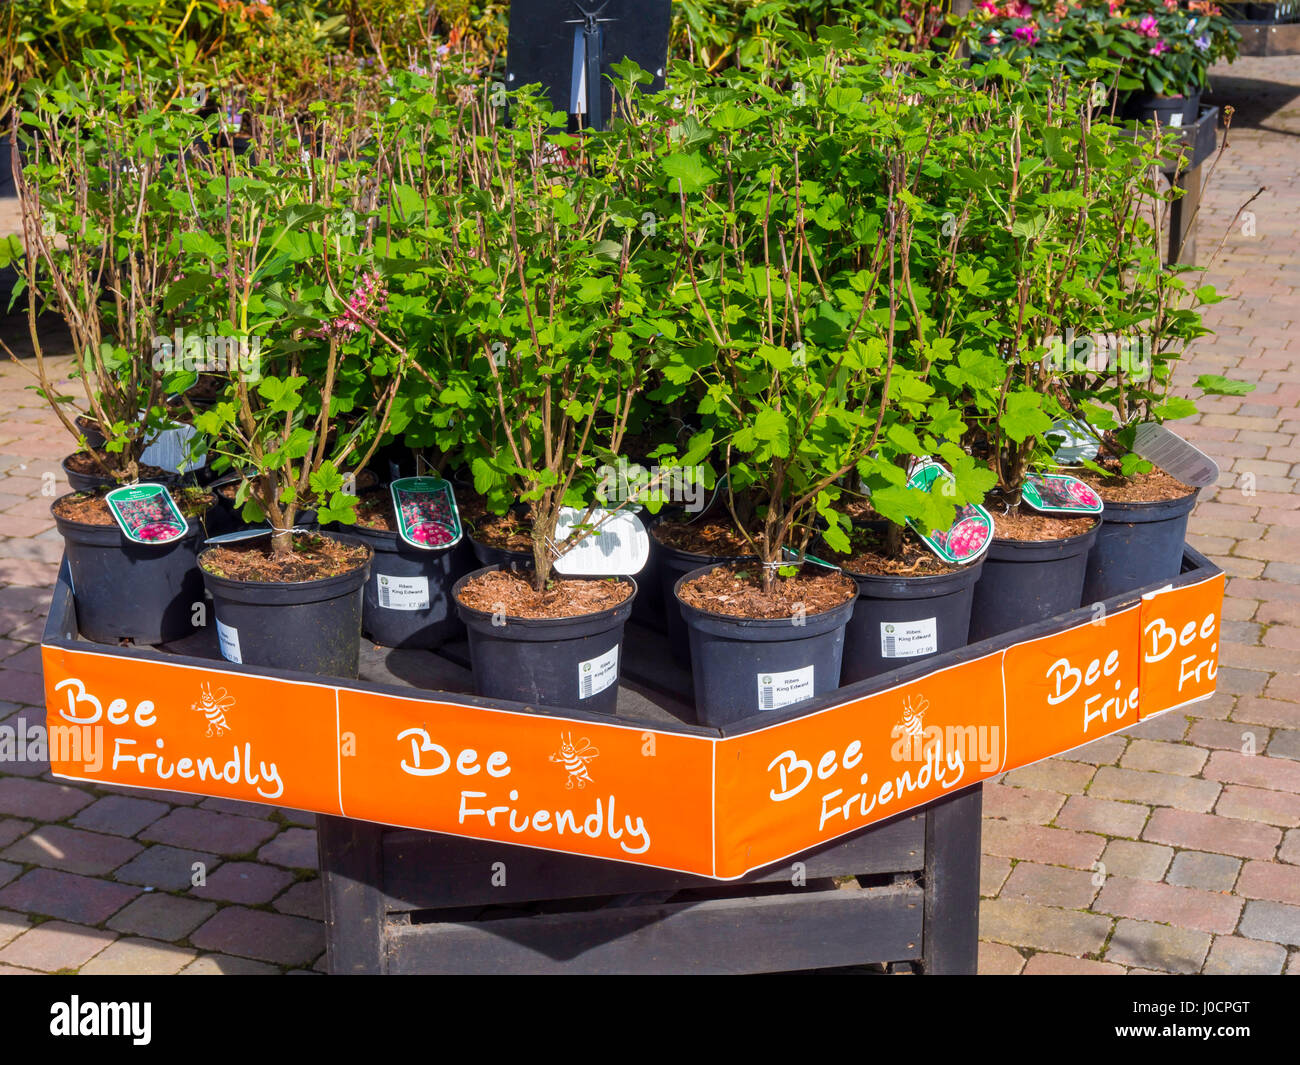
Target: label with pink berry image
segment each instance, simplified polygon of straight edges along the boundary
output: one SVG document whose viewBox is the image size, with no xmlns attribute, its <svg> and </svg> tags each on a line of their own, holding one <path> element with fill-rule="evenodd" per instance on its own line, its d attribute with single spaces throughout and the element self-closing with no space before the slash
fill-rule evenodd
<svg viewBox="0 0 1300 1065">
<path fill-rule="evenodd" d="M 926 545 L 943 561 L 959 565 L 969 564 L 981 556 L 991 544 L 993 532 L 993 519 L 981 505 L 968 504 L 958 508 L 951 526 L 946 530 L 925 531 L 909 519 L 908 524 Z M 929 462 L 914 468 L 907 482 L 908 487 L 934 491 L 936 484 L 943 493 L 945 485 L 955 485 L 955 479 L 949 470 L 937 463 Z"/>
<path fill-rule="evenodd" d="M 165 486 L 157 484 L 140 484 L 114 489 L 105 496 L 105 501 L 118 525 L 129 540 L 139 544 L 159 545 L 178 540 L 186 534 L 188 525 Z"/>
<path fill-rule="evenodd" d="M 1022 488 L 1022 500 L 1032 508 L 1043 513 L 1082 514 L 1101 515 L 1104 505 L 1102 499 L 1094 489 L 1080 479 L 1067 475 L 1050 473 L 1046 474 L 1031 473 L 1026 478 Z"/>
<path fill-rule="evenodd" d="M 390 487 L 400 539 L 414 547 L 427 550 L 447 549 L 459 542 L 462 536 L 462 529 L 452 487 L 448 481 L 434 477 L 410 477 L 394 480 Z"/>
</svg>

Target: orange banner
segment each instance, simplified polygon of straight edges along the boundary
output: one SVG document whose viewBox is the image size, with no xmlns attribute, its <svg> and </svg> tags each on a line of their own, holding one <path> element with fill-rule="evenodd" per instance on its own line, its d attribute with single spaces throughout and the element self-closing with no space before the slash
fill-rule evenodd
<svg viewBox="0 0 1300 1065">
<path fill-rule="evenodd" d="M 71 779 L 217 796 L 732 879 L 1008 770 L 1072 749 L 1150 716 L 1214 693 L 1224 578 L 1218 576 L 1155 594 L 1121 611 L 784 722 L 725 737 L 670 731 L 621 719 L 598 722 L 464 704 L 451 697 L 406 696 L 229 671 L 221 663 L 125 656 L 53 643 L 43 646 L 50 762 L 55 775 Z"/>
</svg>

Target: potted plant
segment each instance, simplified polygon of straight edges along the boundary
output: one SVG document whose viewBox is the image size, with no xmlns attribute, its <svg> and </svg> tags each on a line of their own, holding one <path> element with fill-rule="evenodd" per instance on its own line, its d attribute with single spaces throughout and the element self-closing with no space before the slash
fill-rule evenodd
<svg viewBox="0 0 1300 1065">
<path fill-rule="evenodd" d="M 193 633 L 203 592 L 195 560 L 212 500 L 208 492 L 180 493 L 177 502 L 188 525 L 183 536 L 167 543 L 135 543 L 119 528 L 102 497 L 105 489 L 141 481 L 174 483 L 184 455 L 167 470 L 148 464 L 149 448 L 175 428 L 166 404 L 166 376 L 157 363 L 157 340 L 170 324 L 165 296 L 191 212 L 178 197 L 178 161 L 202 128 L 193 116 L 162 109 L 158 83 L 89 65 L 79 81 L 46 90 L 41 107 L 25 114 L 27 164 L 17 175 L 23 215 L 22 279 L 34 359 L 24 365 L 36 379 L 35 386 L 72 437 L 86 446 L 62 463 L 75 492 L 55 500 L 51 509 L 66 546 L 82 633 L 96 641 L 162 643 Z M 69 325 L 76 396 L 60 392 L 40 337 L 38 318 L 46 308 L 58 312 Z"/>
<path fill-rule="evenodd" d="M 1162 126 L 1189 126 L 1198 119 L 1200 94 L 1208 86 L 1208 72 L 1213 63 L 1235 59 L 1241 37 L 1216 4 L 1195 0 L 1185 8 L 1174 0 L 1145 0 L 1123 4 L 1109 0 L 1091 0 L 1071 4 L 983 0 L 971 12 L 968 32 L 978 59 L 1000 54 L 1015 60 L 1029 60 L 1050 78 L 1056 70 L 1082 81 L 1094 78 L 1099 70 L 1117 63 L 1118 71 L 1107 83 L 1116 90 L 1123 118 L 1157 122 Z"/>
<path fill-rule="evenodd" d="M 1156 166 L 1149 165 L 1126 182 L 1125 191 L 1094 211 L 1113 210 L 1112 225 L 1130 235 L 1123 245 L 1128 267 L 1099 280 L 1098 288 L 1110 325 L 1098 333 L 1071 338 L 1068 352 L 1063 345 L 1051 356 L 1061 370 L 1077 446 L 1087 443 L 1073 458 L 1079 476 L 1093 487 L 1105 503 L 1101 530 L 1089 556 L 1083 593 L 1085 602 L 1097 602 L 1181 572 L 1188 518 L 1200 488 L 1184 482 L 1134 451 L 1140 428 L 1188 417 L 1198 410 L 1194 401 L 1175 388 L 1174 374 L 1190 343 L 1211 332 L 1202 322 L 1200 309 L 1221 299 L 1212 285 L 1192 286 L 1189 276 L 1209 267 L 1164 266 L 1159 253 L 1162 220 L 1173 192 L 1164 190 Z M 1254 385 L 1213 374 L 1201 374 L 1194 383 L 1202 394 L 1243 395 L 1254 389 Z"/>
<path fill-rule="evenodd" d="M 198 559 L 214 608 L 222 654 L 231 660 L 336 676 L 357 675 L 364 586 L 370 574 L 372 550 L 354 538 L 297 527 L 301 512 L 314 508 L 321 525 L 354 523 L 356 497 L 344 471 L 364 466 L 388 427 L 395 400 L 413 358 L 384 330 L 391 249 L 376 241 L 374 191 L 364 163 L 343 158 L 342 148 L 370 116 L 335 108 L 321 118 L 334 127 L 333 152 L 318 158 L 296 137 L 293 125 L 268 115 L 245 152 L 215 147 L 198 158 L 192 187 L 200 226 L 183 241 L 185 256 L 169 298 L 211 333 L 259 348 L 256 366 L 227 368 L 226 394 L 213 407 L 190 409 L 196 426 L 210 437 L 214 469 L 237 469 L 242 476 L 236 499 L 246 520 L 267 522 L 269 529 L 231 542 L 211 544 Z"/>
<path fill-rule="evenodd" d="M 476 690 L 489 697 L 612 712 L 616 703 L 623 627 L 637 587 L 631 576 L 566 578 L 555 571 L 557 561 L 588 537 L 606 517 L 595 508 L 596 466 L 618 453 L 658 335 L 670 337 L 677 332 L 650 283 L 664 267 L 639 254 L 641 220 L 619 201 L 621 175 L 633 161 L 617 154 L 634 143 L 596 134 L 586 141 L 547 132 L 550 116 L 533 92 L 512 98 L 509 128 L 489 112 L 486 128 L 495 134 L 492 151 L 474 155 L 464 193 L 456 200 L 454 263 L 465 298 L 461 330 L 474 346 L 474 369 L 482 383 L 473 394 L 446 397 L 477 409 L 464 423 L 492 427 L 467 442 L 466 454 L 478 489 L 502 513 L 514 501 L 530 507 L 531 568 L 523 573 L 492 564 L 461 579 L 453 590 L 468 632 Z M 560 536 L 561 518 L 573 532 Z M 581 147 L 586 158 L 568 158 Z"/>
<path fill-rule="evenodd" d="M 970 638 L 977 640 L 1076 608 L 1081 600 L 1085 563 L 1099 524 L 1096 517 L 1040 512 L 1022 499 L 1027 479 L 1051 466 L 1053 450 L 1047 435 L 1064 413 L 1059 370 L 1044 356 L 1053 337 L 1098 320 L 1097 284 L 1124 265 L 1123 230 L 1112 231 L 1096 202 L 1122 189 L 1144 147 L 1113 127 L 1094 126 L 1088 105 L 1090 86 L 1064 81 L 1045 92 L 1042 86 L 1013 84 L 998 90 L 998 119 L 980 140 L 981 167 L 975 183 L 979 193 L 963 226 L 961 263 L 968 271 L 983 270 L 978 292 L 966 293 L 985 313 L 968 316 L 964 344 L 973 351 L 966 388 L 971 447 L 994 471 L 998 482 L 986 501 L 997 530 L 975 591 Z"/>
<path fill-rule="evenodd" d="M 29 328 L 34 356 L 30 370 L 59 421 L 81 448 L 61 464 L 74 489 L 149 479 L 166 481 L 187 464 L 181 451 L 170 470 L 148 463 L 145 452 L 177 427 L 165 401 L 169 390 L 158 360 L 161 339 L 172 335 L 172 320 L 163 294 L 178 266 L 180 236 L 190 224 L 191 212 L 179 190 L 182 157 L 198 140 L 203 125 L 191 114 L 163 107 L 165 87 L 147 77 L 122 81 L 118 72 L 87 65 L 80 81 L 46 91 L 46 106 L 26 115 L 28 163 L 18 176 L 23 220 L 24 273 L 16 292 L 26 292 Z M 77 395 L 61 394 L 55 386 L 37 326 L 40 313 L 52 309 L 66 321 L 72 340 Z"/>
</svg>

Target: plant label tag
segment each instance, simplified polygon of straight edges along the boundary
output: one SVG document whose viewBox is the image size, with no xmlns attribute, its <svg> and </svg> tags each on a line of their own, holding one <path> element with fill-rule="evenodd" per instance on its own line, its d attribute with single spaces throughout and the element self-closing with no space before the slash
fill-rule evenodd
<svg viewBox="0 0 1300 1065">
<path fill-rule="evenodd" d="M 221 652 L 224 659 L 242 665 L 242 659 L 238 632 L 236 627 L 225 625 L 217 618 L 216 625 Z"/>
<path fill-rule="evenodd" d="M 1064 418 L 1054 422 L 1046 437 L 1060 442 L 1053 456 L 1054 461 L 1062 465 L 1075 465 L 1087 460 L 1096 460 L 1100 447 L 1097 438 L 1090 432 L 1085 424 L 1073 418 Z"/>
<path fill-rule="evenodd" d="M 884 622 L 880 624 L 881 654 L 882 658 L 905 658 L 936 653 L 938 649 L 937 630 L 937 617 L 907 622 Z"/>
<path fill-rule="evenodd" d="M 986 509 L 976 504 L 967 504 L 957 510 L 953 524 L 946 530 L 939 530 L 927 533 L 909 519 L 907 524 L 939 558 L 946 562 L 962 565 L 975 561 L 987 550 L 992 541 L 993 521 Z M 954 483 L 952 473 L 938 463 L 930 463 L 917 467 L 908 480 L 907 487 L 933 491 L 937 484 Z"/>
<path fill-rule="evenodd" d="M 1143 423 L 1136 428 L 1133 451 L 1141 457 L 1153 463 L 1181 482 L 1193 487 L 1207 487 L 1217 482 L 1220 472 L 1217 463 L 1210 457 L 1162 425 L 1155 423 Z"/>
<path fill-rule="evenodd" d="M 618 667 L 619 645 L 615 644 L 606 654 L 578 663 L 579 699 L 587 699 L 607 689 L 618 681 Z"/>
<path fill-rule="evenodd" d="M 597 508 L 592 510 L 584 526 L 585 509 L 561 508 L 556 534 L 557 544 L 561 549 L 570 536 L 586 534 L 555 560 L 554 567 L 559 573 L 570 576 L 610 576 L 635 574 L 643 569 L 649 557 L 649 537 L 641 521 L 635 514 L 625 511 L 613 512 Z"/>
<path fill-rule="evenodd" d="M 1067 475 L 1051 473 L 1043 474 L 1031 473 L 1026 478 L 1022 488 L 1022 500 L 1038 512 L 1057 514 L 1101 514 L 1104 506 L 1103 501 L 1095 490 L 1080 479 Z"/>
<path fill-rule="evenodd" d="M 248 539 L 267 536 L 271 531 L 268 526 L 262 525 L 223 534 L 213 537 L 208 537 L 205 541 L 206 545 L 216 545 L 237 542 Z"/>
<path fill-rule="evenodd" d="M 402 611 L 416 611 L 429 609 L 430 605 L 429 583 L 427 576 L 413 576 L 403 577 L 378 574 L 376 578 L 377 600 L 380 608 Z"/>
<path fill-rule="evenodd" d="M 759 710 L 776 709 L 812 698 L 814 694 L 814 680 L 815 666 L 810 665 L 804 668 L 783 673 L 760 673 L 756 675 Z"/>
<path fill-rule="evenodd" d="M 147 483 L 113 489 L 104 498 L 117 524 L 128 539 L 136 543 L 155 545 L 170 543 L 183 537 L 189 525 L 180 512 L 165 486 L 157 484 Z"/>
<path fill-rule="evenodd" d="M 453 489 L 450 483 L 438 477 L 407 477 L 391 482 L 390 488 L 400 539 L 413 547 L 425 550 L 436 550 L 449 548 L 459 542 L 462 536 L 462 529 Z"/>
</svg>

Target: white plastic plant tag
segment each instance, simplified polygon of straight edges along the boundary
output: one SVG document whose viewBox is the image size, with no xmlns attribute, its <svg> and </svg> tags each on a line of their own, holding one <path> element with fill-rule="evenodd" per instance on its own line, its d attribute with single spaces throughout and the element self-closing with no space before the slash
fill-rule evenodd
<svg viewBox="0 0 1300 1065">
<path fill-rule="evenodd" d="M 1091 461 L 1095 460 L 1099 451 L 1099 441 L 1088 429 L 1085 424 L 1075 419 L 1065 418 L 1055 421 L 1046 435 L 1050 439 L 1060 440 L 1060 444 L 1054 454 L 1053 459 L 1056 463 L 1063 465 L 1077 465 L 1086 460 Z"/>
<path fill-rule="evenodd" d="M 586 524 L 593 529 L 555 560 L 554 567 L 559 573 L 570 576 L 611 576 L 636 574 L 643 569 L 649 557 L 649 536 L 636 514 L 624 511 L 613 512 L 597 508 L 593 510 Z M 561 508 L 556 534 L 557 542 L 561 547 L 570 536 L 576 535 L 586 512 L 578 508 Z"/>
<path fill-rule="evenodd" d="M 586 699 L 598 694 L 617 682 L 618 672 L 619 645 L 615 644 L 611 649 L 604 654 L 592 659 L 578 663 L 579 699 Z"/>
<path fill-rule="evenodd" d="M 780 673 L 760 673 L 756 675 L 758 699 L 758 706 L 760 710 L 776 709 L 812 698 L 814 694 L 814 680 L 815 666 L 810 665 L 801 669 Z"/>
<path fill-rule="evenodd" d="M 236 628 L 224 624 L 217 618 L 216 624 L 221 652 L 225 659 L 235 663 L 242 664 L 242 659 L 238 632 Z"/>
<path fill-rule="evenodd" d="M 1143 423 L 1136 428 L 1133 449 L 1134 453 L 1158 466 L 1176 479 L 1192 487 L 1206 487 L 1217 482 L 1220 472 L 1217 463 L 1210 457 L 1162 425 L 1155 423 Z"/>
<path fill-rule="evenodd" d="M 414 576 L 404 577 L 376 574 L 376 583 L 378 604 L 380 608 L 402 611 L 416 611 L 429 609 L 430 598 L 428 577 L 422 576 Z"/>
<path fill-rule="evenodd" d="M 191 454 L 191 449 L 199 435 L 194 427 L 183 422 L 160 431 L 147 445 L 141 455 L 140 461 L 145 464 L 153 465 L 171 472 L 185 472 L 203 467 L 206 461 L 206 443 L 198 438 L 198 450 Z"/>
<path fill-rule="evenodd" d="M 882 658 L 905 658 L 936 653 L 938 649 L 937 630 L 937 617 L 907 622 L 884 622 L 880 623 L 881 653 Z"/>
<path fill-rule="evenodd" d="M 156 484 L 139 484 L 113 489 L 104 498 L 118 526 L 129 540 L 136 543 L 155 545 L 170 543 L 183 537 L 187 533 L 188 525 L 165 486 Z"/>
</svg>

